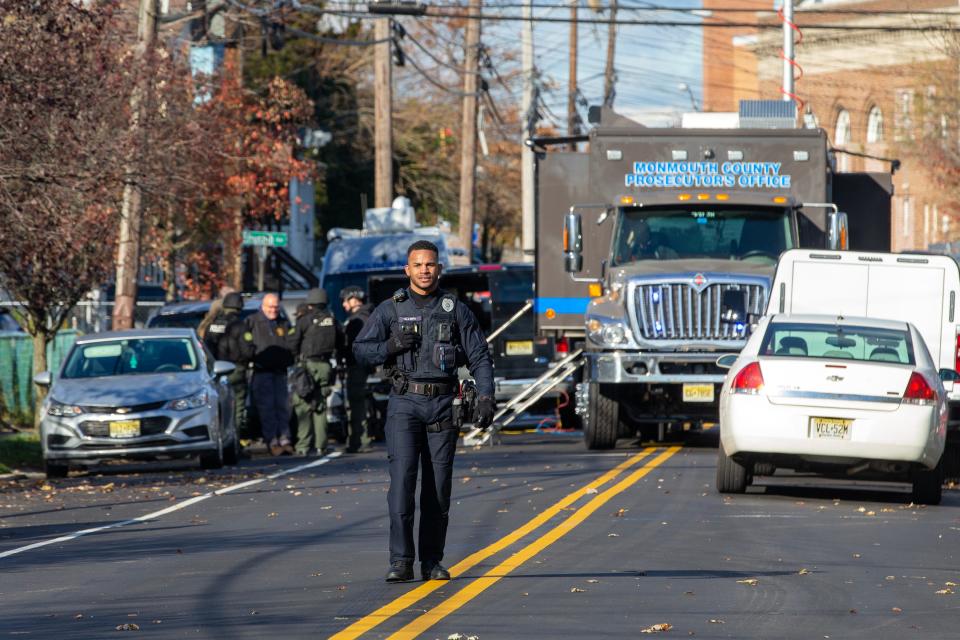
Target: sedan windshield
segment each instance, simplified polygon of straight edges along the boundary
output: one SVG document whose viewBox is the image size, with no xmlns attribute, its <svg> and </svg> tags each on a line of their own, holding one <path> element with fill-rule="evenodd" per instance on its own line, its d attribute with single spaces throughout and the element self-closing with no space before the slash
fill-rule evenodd
<svg viewBox="0 0 960 640">
<path fill-rule="evenodd" d="M 770 323 L 758 355 L 804 358 L 843 359 L 913 365 L 915 363 L 913 345 L 906 330 L 884 329 L 871 327 L 828 325 L 800 323 Z"/>
<path fill-rule="evenodd" d="M 186 338 L 140 338 L 98 342 L 76 345 L 71 352 L 63 371 L 62 378 L 92 378 L 109 376 L 196 371 L 198 367 L 198 357 L 191 340 Z"/>
<path fill-rule="evenodd" d="M 765 264 L 774 264 L 782 252 L 794 246 L 789 214 L 785 209 L 705 206 L 696 208 L 629 209 L 622 213 L 615 236 L 613 265 L 642 260 L 661 260 L 697 258 L 753 261 Z"/>
</svg>

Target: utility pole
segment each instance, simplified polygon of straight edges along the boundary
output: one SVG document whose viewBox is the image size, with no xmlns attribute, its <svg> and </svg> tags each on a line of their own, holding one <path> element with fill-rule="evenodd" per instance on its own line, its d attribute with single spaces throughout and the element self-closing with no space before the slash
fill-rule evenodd
<svg viewBox="0 0 960 640">
<path fill-rule="evenodd" d="M 613 106 L 615 95 L 615 55 L 617 28 L 616 22 L 617 10 L 617 0 L 610 0 L 609 15 L 610 21 L 608 25 L 608 37 L 605 69 L 604 94 L 604 106 L 609 107 Z"/>
<path fill-rule="evenodd" d="M 125 181 L 122 198 L 115 284 L 114 307 L 112 317 L 112 328 L 116 330 L 133 328 L 140 257 L 140 244 L 142 209 L 142 190 L 138 179 L 139 167 L 138 156 L 144 151 L 143 122 L 145 116 L 146 87 L 138 84 L 131 96 L 131 120 L 129 130 L 134 146 L 125 168 Z M 138 34 L 135 52 L 136 59 L 142 64 L 148 62 L 156 39 L 158 11 L 157 0 L 140 0 L 138 20 Z"/>
<path fill-rule="evenodd" d="M 794 11 L 793 0 L 784 0 L 783 5 L 783 76 L 782 99 L 785 101 L 793 100 L 795 95 L 794 88 L 794 37 L 792 24 L 794 20 Z"/>
<path fill-rule="evenodd" d="M 391 18 L 377 18 L 375 22 L 375 40 L 386 40 L 375 45 L 374 75 L 375 93 L 375 189 L 374 206 L 378 208 L 391 206 L 393 197 L 392 99 Z"/>
<path fill-rule="evenodd" d="M 472 245 L 476 187 L 476 155 L 477 133 L 479 56 L 481 0 L 470 0 L 468 7 L 468 16 L 466 27 L 464 75 L 464 90 L 462 119 L 461 172 L 459 203 L 459 236 L 472 263 Z"/>
<path fill-rule="evenodd" d="M 574 136 L 579 133 L 577 107 L 577 74 L 578 52 L 578 0 L 571 0 L 571 7 L 569 41 L 568 97 L 568 136 Z M 576 143 L 570 143 L 570 151 L 576 151 L 577 147 Z"/>
<path fill-rule="evenodd" d="M 535 258 L 535 217 L 534 150 L 526 144 L 526 140 L 534 135 L 533 120 L 535 111 L 534 98 L 534 44 L 532 0 L 526 0 L 523 7 L 522 40 L 522 64 L 523 86 L 521 115 L 523 119 L 522 124 L 521 169 L 522 203 L 522 232 L 521 243 L 524 262 L 533 262 Z"/>
</svg>

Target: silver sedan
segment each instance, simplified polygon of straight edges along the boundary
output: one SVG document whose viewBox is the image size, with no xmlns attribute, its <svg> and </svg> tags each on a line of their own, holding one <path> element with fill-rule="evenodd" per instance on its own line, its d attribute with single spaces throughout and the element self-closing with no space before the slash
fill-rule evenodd
<svg viewBox="0 0 960 640">
<path fill-rule="evenodd" d="M 238 462 L 239 443 L 233 419 L 233 396 L 225 376 L 235 369 L 232 363 L 214 360 L 191 329 L 149 329 L 100 333 L 77 339 L 55 380 L 49 371 L 37 374 L 35 383 L 51 387 L 42 408 L 40 429 L 46 472 L 49 477 L 65 477 L 71 463 L 89 464 L 108 459 L 159 459 L 198 456 L 203 468 L 217 468 Z"/>
</svg>

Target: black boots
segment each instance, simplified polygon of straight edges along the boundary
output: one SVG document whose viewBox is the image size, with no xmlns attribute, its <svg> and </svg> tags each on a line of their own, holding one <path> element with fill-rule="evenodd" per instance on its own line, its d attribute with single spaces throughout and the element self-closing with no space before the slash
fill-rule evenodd
<svg viewBox="0 0 960 640">
<path fill-rule="evenodd" d="M 414 575 L 413 564 L 409 562 L 398 561 L 392 563 L 389 571 L 386 576 L 385 581 L 389 583 L 395 583 L 408 582 L 414 580 Z"/>
</svg>

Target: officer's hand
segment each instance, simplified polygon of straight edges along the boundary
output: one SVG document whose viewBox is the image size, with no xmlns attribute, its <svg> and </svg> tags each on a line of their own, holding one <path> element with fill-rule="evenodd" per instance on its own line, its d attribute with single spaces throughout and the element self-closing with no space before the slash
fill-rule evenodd
<svg viewBox="0 0 960 640">
<path fill-rule="evenodd" d="M 408 351 L 415 348 L 419 342 L 419 335 L 411 332 L 392 333 L 387 343 L 387 350 L 390 355 L 394 355 Z"/>
<path fill-rule="evenodd" d="M 476 426 L 483 430 L 489 427 L 492 422 L 495 411 L 495 402 L 494 398 L 488 397 L 481 397 L 478 401 Z"/>
</svg>

